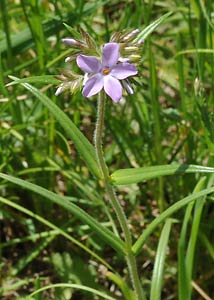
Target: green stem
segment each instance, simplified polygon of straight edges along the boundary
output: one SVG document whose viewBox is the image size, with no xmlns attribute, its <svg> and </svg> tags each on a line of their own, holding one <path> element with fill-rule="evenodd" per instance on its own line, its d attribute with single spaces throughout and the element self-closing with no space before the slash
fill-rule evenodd
<svg viewBox="0 0 214 300">
<path fill-rule="evenodd" d="M 94 137 L 94 141 L 96 152 L 97 159 L 99 164 L 102 176 L 104 179 L 109 177 L 109 173 L 108 168 L 105 162 L 103 153 L 102 144 L 102 137 L 104 126 L 105 103 L 105 97 L 103 93 L 103 91 L 102 90 L 99 94 L 98 100 L 97 113 L 97 119 Z"/>
<path fill-rule="evenodd" d="M 105 102 L 105 96 L 103 91 L 101 91 L 98 98 L 97 119 L 94 140 L 96 151 L 97 158 L 103 178 L 105 188 L 107 192 L 109 199 L 110 203 L 112 206 L 117 216 L 120 225 L 123 232 L 126 245 L 126 259 L 132 282 L 135 292 L 136 296 L 136 300 L 143 300 L 145 299 L 137 270 L 137 266 L 135 258 L 132 251 L 132 240 L 130 231 L 128 226 L 128 222 L 122 207 L 115 194 L 113 187 L 110 182 L 109 177 L 109 171 L 104 159 L 102 144 L 102 137 L 104 126 Z"/>
</svg>

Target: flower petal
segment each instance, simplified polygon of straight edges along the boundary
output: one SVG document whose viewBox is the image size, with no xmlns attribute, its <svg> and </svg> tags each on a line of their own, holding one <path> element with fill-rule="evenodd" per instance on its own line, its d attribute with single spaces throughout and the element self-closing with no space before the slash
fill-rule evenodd
<svg viewBox="0 0 214 300">
<path fill-rule="evenodd" d="M 102 66 L 105 67 L 111 67 L 117 63 L 119 56 L 119 45 L 116 43 L 108 43 L 103 46 L 102 60 Z"/>
<path fill-rule="evenodd" d="M 81 70 L 87 73 L 97 73 L 99 70 L 101 66 L 100 62 L 97 58 L 92 56 L 88 56 L 80 54 L 81 55 L 78 55 L 76 60 L 77 64 Z"/>
<path fill-rule="evenodd" d="M 87 80 L 83 89 L 83 95 L 88 98 L 96 94 L 102 90 L 104 84 L 103 80 L 103 76 L 100 74 L 96 74 Z"/>
<path fill-rule="evenodd" d="M 127 63 L 121 63 L 113 67 L 110 74 L 118 79 L 124 79 L 128 77 L 136 75 L 138 73 L 137 69 L 133 64 Z"/>
<path fill-rule="evenodd" d="M 104 76 L 104 88 L 105 92 L 109 95 L 114 102 L 118 102 L 121 99 L 122 95 L 122 87 L 118 79 L 115 78 L 110 75 L 106 75 L 108 76 Z"/>
</svg>

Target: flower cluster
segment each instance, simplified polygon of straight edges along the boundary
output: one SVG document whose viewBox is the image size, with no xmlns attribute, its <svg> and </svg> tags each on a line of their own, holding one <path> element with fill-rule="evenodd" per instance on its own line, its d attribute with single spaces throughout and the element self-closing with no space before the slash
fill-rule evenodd
<svg viewBox="0 0 214 300">
<path fill-rule="evenodd" d="M 128 33 L 120 32 L 116 33 L 111 37 L 110 42 L 105 44 L 100 51 L 95 42 L 87 33 L 81 30 L 81 39 L 66 38 L 61 41 L 72 47 L 73 55 L 67 57 L 64 62 L 68 63 L 72 62 L 76 59 L 77 66 L 86 74 L 82 75 L 76 74 L 69 70 L 67 71 L 64 70 L 58 78 L 62 81 L 55 94 L 58 95 L 69 88 L 72 93 L 83 85 L 83 95 L 88 98 L 98 93 L 103 89 L 108 96 L 115 102 L 118 102 L 122 96 L 122 88 L 124 87 L 129 94 L 133 94 L 133 90 L 130 83 L 130 77 L 137 75 L 138 72 L 136 67 L 133 63 L 139 61 L 141 56 L 140 55 L 141 46 L 143 41 L 136 41 L 136 37 L 140 31 L 137 29 Z"/>
</svg>

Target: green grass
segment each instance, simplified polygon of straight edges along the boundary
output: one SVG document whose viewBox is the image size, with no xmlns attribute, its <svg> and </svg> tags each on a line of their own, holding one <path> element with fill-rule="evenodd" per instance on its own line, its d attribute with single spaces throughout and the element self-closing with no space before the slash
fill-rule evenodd
<svg viewBox="0 0 214 300">
<path fill-rule="evenodd" d="M 9 300 L 30 299 L 34 300 L 105 299 L 135 300 L 124 257 L 127 250 L 114 213 L 107 201 L 93 143 L 96 115 L 97 96 L 90 99 L 84 98 L 80 91 L 72 95 L 67 93 L 54 96 L 59 81 L 55 78 L 66 65 L 64 60 L 71 50 L 60 41 L 64 37 L 72 37 L 64 22 L 77 31 L 82 28 L 93 37 L 98 44 L 104 44 L 115 31 L 140 28 L 140 37 L 144 38 L 134 95 L 128 96 L 117 104 L 107 99 L 103 143 L 105 159 L 109 168 L 110 178 L 128 220 L 133 239 L 132 252 L 136 258 L 141 281 L 147 299 L 154 300 L 197 300 L 213 298 L 214 220 L 213 216 L 214 120 L 214 23 L 213 19 L 214 3 L 210 0 L 178 1 L 174 0 L 158 1 L 129 0 L 67 1 L 1 0 L 0 5 L 0 214 L 1 229 L 0 252 L 1 257 L 0 268 L 1 276 L 0 299 Z"/>
</svg>

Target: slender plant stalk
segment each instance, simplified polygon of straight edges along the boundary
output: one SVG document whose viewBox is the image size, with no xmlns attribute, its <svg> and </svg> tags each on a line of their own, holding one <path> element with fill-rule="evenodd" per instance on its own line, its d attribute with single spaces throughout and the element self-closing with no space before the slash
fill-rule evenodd
<svg viewBox="0 0 214 300">
<path fill-rule="evenodd" d="M 109 171 L 104 159 L 102 144 L 102 137 L 104 126 L 105 104 L 106 101 L 104 91 L 100 91 L 98 99 L 97 118 L 96 128 L 95 131 L 94 140 L 96 151 L 97 159 L 103 176 L 104 184 L 106 190 L 109 198 L 110 203 L 112 206 L 117 216 L 120 225 L 123 232 L 126 245 L 127 249 L 126 250 L 126 259 L 132 282 L 136 295 L 136 300 L 144 300 L 145 298 L 140 281 L 137 269 L 136 259 L 135 258 L 132 251 L 132 241 L 131 234 L 129 229 L 127 220 L 124 212 L 116 196 L 112 185 L 109 179 Z"/>
</svg>

